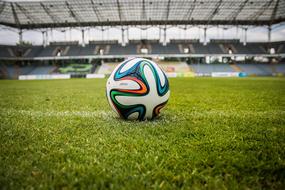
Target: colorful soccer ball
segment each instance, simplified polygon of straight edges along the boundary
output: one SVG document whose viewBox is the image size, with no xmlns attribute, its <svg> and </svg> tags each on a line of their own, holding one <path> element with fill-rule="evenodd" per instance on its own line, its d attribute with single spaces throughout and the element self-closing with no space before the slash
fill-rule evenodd
<svg viewBox="0 0 285 190">
<path fill-rule="evenodd" d="M 170 95 L 169 84 L 168 80 L 165 74 L 157 64 L 152 61 L 146 59 L 138 58 L 134 58 L 125 61 L 118 65 L 112 73 L 109 78 L 107 82 L 107 96 L 109 103 L 114 111 L 119 114 L 120 117 L 125 119 L 140 120 L 149 120 L 154 118 L 159 115 L 160 111 L 166 104 L 168 100 Z"/>
</svg>

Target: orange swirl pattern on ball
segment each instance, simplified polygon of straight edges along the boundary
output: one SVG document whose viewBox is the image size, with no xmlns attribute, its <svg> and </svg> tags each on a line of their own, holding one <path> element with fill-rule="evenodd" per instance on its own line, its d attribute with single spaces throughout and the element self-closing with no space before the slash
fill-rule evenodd
<svg viewBox="0 0 285 190">
<path fill-rule="evenodd" d="M 125 77 L 121 79 L 120 80 L 120 81 L 124 80 L 128 80 L 135 81 L 140 87 L 140 89 L 117 89 L 118 91 L 123 92 L 132 93 L 139 94 L 143 94 L 147 93 L 147 88 L 145 84 L 140 80 L 134 77 Z"/>
</svg>

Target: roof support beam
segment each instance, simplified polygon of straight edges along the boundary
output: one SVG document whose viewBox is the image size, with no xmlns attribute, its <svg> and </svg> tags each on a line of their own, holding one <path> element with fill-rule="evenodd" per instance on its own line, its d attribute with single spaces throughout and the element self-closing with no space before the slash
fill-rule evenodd
<svg viewBox="0 0 285 190">
<path fill-rule="evenodd" d="M 244 28 L 244 40 L 243 45 L 246 46 L 247 42 L 247 32 L 248 28 Z"/>
<path fill-rule="evenodd" d="M 85 47 L 85 30 L 83 29 L 81 30 L 82 34 L 82 47 Z"/>
<path fill-rule="evenodd" d="M 142 0 L 142 7 L 141 20 L 147 20 L 146 12 L 145 5 L 145 0 Z"/>
<path fill-rule="evenodd" d="M 96 17 L 99 22 L 102 20 L 101 17 L 101 16 L 93 0 L 91 0 L 92 7 L 94 14 L 95 12 Z"/>
<path fill-rule="evenodd" d="M 193 12 L 196 6 L 196 1 L 198 0 L 194 0 L 192 5 L 190 7 L 188 11 L 184 17 L 184 19 L 190 20 Z"/>
<path fill-rule="evenodd" d="M 20 11 L 32 22 L 30 23 L 39 23 L 42 21 L 38 19 L 29 14 L 30 13 L 26 10 L 28 9 L 26 9 L 18 4 L 19 3 L 15 3 L 15 4 Z"/>
<path fill-rule="evenodd" d="M 163 30 L 163 46 L 166 46 L 167 42 L 166 39 L 167 41 L 167 36 L 166 27 L 164 27 Z"/>
<path fill-rule="evenodd" d="M 207 45 L 207 28 L 206 27 L 202 30 L 204 30 L 204 34 L 203 45 Z"/>
<path fill-rule="evenodd" d="M 11 27 L 18 28 L 29 29 L 50 28 L 54 28 L 75 27 L 85 27 L 89 26 L 93 27 L 98 26 L 129 26 L 138 25 L 142 26 L 151 25 L 162 25 L 160 26 L 169 25 L 232 25 L 232 21 L 218 20 L 212 20 L 208 22 L 204 20 L 181 20 L 177 21 L 177 20 L 160 21 L 152 20 L 148 20 L 147 22 L 137 21 L 115 21 L 87 22 L 75 23 L 65 22 L 56 24 L 54 23 L 36 23 L 38 24 L 31 23 L 29 24 L 25 23 L 21 24 L 11 23 L 0 21 L 0 24 Z M 257 21 L 253 23 L 252 21 L 248 20 L 237 20 L 235 24 L 237 25 L 254 26 L 262 26 L 269 25 L 269 21 L 267 20 L 257 20 Z M 279 18 L 275 20 L 272 24 L 273 24 L 282 23 L 280 22 L 285 22 L 285 18 Z"/>
<path fill-rule="evenodd" d="M 2 13 L 6 6 L 6 3 L 5 0 L 0 8 L 0 15 Z"/>
<path fill-rule="evenodd" d="M 272 30 L 271 26 L 268 26 L 268 41 L 270 44 L 271 40 L 271 34 Z"/>
<path fill-rule="evenodd" d="M 277 0 L 273 11 L 271 17 L 270 21 L 270 25 L 272 25 L 273 22 L 276 17 L 276 15 L 279 3 L 280 0 Z"/>
<path fill-rule="evenodd" d="M 121 12 L 121 6 L 119 0 L 116 1 L 117 4 L 117 8 L 120 22 L 122 22 L 122 12 L 121 14 L 122 10 Z"/>
<path fill-rule="evenodd" d="M 54 23 L 56 23 L 60 21 L 60 20 L 57 16 L 53 15 L 48 7 L 49 6 L 44 5 L 41 1 L 40 4 L 43 9 L 46 13 L 51 19 Z"/>
<path fill-rule="evenodd" d="M 15 23 L 18 28 L 22 28 L 20 26 L 20 22 L 17 14 L 15 10 L 14 4 L 12 3 L 10 3 L 12 10 L 13 15 Z"/>
<path fill-rule="evenodd" d="M 207 19 L 208 21 L 208 25 L 212 19 L 219 11 L 219 9 L 221 5 L 223 0 L 220 0 L 220 1 L 216 3 L 215 8 L 209 15 Z"/>
<path fill-rule="evenodd" d="M 269 8 L 274 1 L 273 0 L 269 0 L 271 1 L 268 1 L 262 5 L 262 7 L 257 11 L 259 12 L 253 12 L 255 13 L 251 14 L 248 20 L 252 20 L 250 21 L 254 22 L 263 14 L 265 10 Z"/>
<path fill-rule="evenodd" d="M 125 34 L 125 30 L 122 26 L 121 30 L 122 36 L 122 46 L 126 46 Z"/>
<path fill-rule="evenodd" d="M 74 18 L 76 22 L 80 23 L 81 21 L 79 18 L 79 17 L 74 10 L 73 10 L 71 5 L 66 1 L 65 3 L 67 8 L 68 8 L 70 15 Z"/>
<path fill-rule="evenodd" d="M 168 20 L 169 17 L 170 7 L 171 0 L 168 0 L 166 12 L 166 18 L 165 16 L 166 19 L 164 20 Z"/>
<path fill-rule="evenodd" d="M 250 0 L 246 0 L 241 4 L 240 4 L 239 8 L 230 15 L 230 20 L 236 21 L 237 18 L 241 12 L 248 2 Z"/>
<path fill-rule="evenodd" d="M 19 44 L 22 44 L 23 42 L 23 32 L 21 28 L 19 31 Z"/>
</svg>

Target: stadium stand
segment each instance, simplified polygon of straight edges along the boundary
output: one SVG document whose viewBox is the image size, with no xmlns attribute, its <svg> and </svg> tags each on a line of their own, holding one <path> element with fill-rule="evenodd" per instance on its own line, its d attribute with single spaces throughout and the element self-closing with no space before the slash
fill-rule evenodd
<svg viewBox="0 0 285 190">
<path fill-rule="evenodd" d="M 6 77 L 9 78 L 15 78 L 16 77 L 15 74 L 16 76 L 15 70 L 13 66 L 5 66 L 7 67 L 3 66 L 5 67 L 1 70 L 5 70 Z"/>
<path fill-rule="evenodd" d="M 1 70 L 5 78 L 9 78 L 12 79 L 16 78 L 20 75 L 26 75 L 30 73 L 31 71 L 35 69 L 35 66 L 23 66 L 21 67 L 17 65 L 12 65 L 8 64 L 10 65 L 1 64 L 0 66 L 0 70 Z"/>
<path fill-rule="evenodd" d="M 193 43 L 193 46 L 195 50 L 196 54 L 209 54 L 207 46 L 204 45 L 200 43 Z"/>
<path fill-rule="evenodd" d="M 163 61 L 157 61 L 158 65 L 166 72 L 177 72 L 181 73 L 190 72 L 191 70 L 189 66 L 188 66 L 186 62 L 179 62 Z"/>
<path fill-rule="evenodd" d="M 32 46 L 31 48 L 31 52 L 30 50 L 29 53 L 24 57 L 30 58 L 37 57 L 38 54 L 39 56 L 39 54 L 43 49 L 43 47 L 41 46 Z"/>
<path fill-rule="evenodd" d="M 69 56 L 80 55 L 80 53 L 82 49 L 80 46 L 72 45 L 71 46 L 70 45 L 67 53 L 66 51 L 66 56 Z"/>
<path fill-rule="evenodd" d="M 280 73 L 285 74 L 285 63 L 281 64 L 275 64 L 274 67 L 276 73 Z"/>
<path fill-rule="evenodd" d="M 119 63 L 117 62 L 110 62 L 106 63 L 102 63 L 102 65 L 101 65 L 96 73 L 101 74 L 111 74 L 111 73 Z"/>
<path fill-rule="evenodd" d="M 58 67 L 54 66 L 39 66 L 35 67 L 32 71 L 27 74 L 31 75 L 39 75 L 46 74 L 50 74 Z"/>
<path fill-rule="evenodd" d="M 157 61 L 162 68 L 167 72 L 185 73 L 190 72 L 205 74 L 207 76 L 214 72 L 243 72 L 250 76 L 279 76 L 285 74 L 284 64 L 270 64 L 270 57 L 279 60 L 278 56 L 285 54 L 285 41 L 268 43 L 262 42 L 248 43 L 244 45 L 238 40 L 217 40 L 213 39 L 205 45 L 194 39 L 192 40 L 172 40 L 166 45 L 161 44 L 158 40 L 130 40 L 124 47 L 116 41 L 90 41 L 85 46 L 81 46 L 78 41 L 64 42 L 51 42 L 49 46 L 18 45 L 13 46 L 9 45 L 0 45 L 0 58 L 1 62 L 6 60 L 12 60 L 16 63 L 22 63 L 17 65 L 1 63 L 0 78 L 16 78 L 20 75 L 25 75 L 29 74 L 33 75 L 50 74 L 55 73 L 57 66 L 48 66 L 41 64 L 34 66 L 29 64 L 29 61 L 40 60 L 46 60 L 51 63 L 56 57 L 57 60 L 74 58 L 79 60 L 86 59 L 82 62 L 92 63 L 86 68 L 79 68 L 72 71 L 62 73 L 79 73 L 83 74 L 87 73 L 110 74 L 118 63 L 113 60 L 107 60 L 101 64 L 101 57 L 110 56 L 106 58 L 126 58 L 131 56 L 170 57 L 184 57 L 184 60 L 174 61 Z M 227 61 L 224 63 L 220 60 L 210 64 L 205 64 L 207 56 L 218 57 L 225 57 L 229 59 L 234 56 L 252 57 L 257 56 L 261 57 L 265 56 L 269 57 L 267 63 L 252 61 L 249 58 L 249 61 L 233 62 Z M 193 55 L 194 61 L 184 61 Z M 96 58 L 100 58 L 98 62 L 93 62 Z M 28 63 L 27 66 L 23 66 L 22 62 Z M 70 64 L 70 61 L 66 61 L 65 64 Z"/>
<path fill-rule="evenodd" d="M 72 57 L 107 55 L 115 56 L 134 55 L 169 55 L 173 56 L 178 55 L 221 55 L 230 54 L 230 50 L 232 55 L 270 55 L 270 49 L 274 48 L 275 53 L 281 54 L 285 54 L 285 42 L 263 43 L 265 42 L 255 43 L 249 43 L 245 46 L 239 42 L 227 40 L 222 41 L 212 40 L 206 45 L 196 41 L 188 41 L 183 42 L 179 41 L 171 41 L 165 46 L 154 40 L 130 40 L 129 43 L 123 46 L 116 41 L 90 41 L 84 48 L 76 42 L 68 42 L 52 43 L 46 47 L 40 46 L 32 46 L 23 48 L 23 47 L 3 45 L 0 46 L 0 59 L 11 58 L 20 58 L 18 57 L 26 58 L 57 57 L 74 56 Z M 142 52 L 142 48 L 146 50 L 146 52 Z M 184 51 L 188 48 L 187 52 Z"/>
<path fill-rule="evenodd" d="M 42 51 L 40 51 L 38 55 L 35 57 L 49 57 L 54 56 L 53 53 L 55 51 L 55 47 L 53 46 L 48 46 L 44 48 L 43 47 Z"/>
<path fill-rule="evenodd" d="M 226 48 L 224 48 L 222 44 L 214 43 L 210 43 L 207 47 L 209 55 L 210 54 L 227 54 L 228 52 L 227 53 Z"/>
<path fill-rule="evenodd" d="M 249 46 L 247 45 L 248 46 L 244 46 L 244 45 L 240 43 L 233 44 L 234 48 L 235 47 L 237 54 L 249 54 L 250 52 L 247 47 Z"/>
<path fill-rule="evenodd" d="M 213 72 L 235 72 L 235 70 L 228 64 L 191 64 L 190 66 L 195 73 L 200 73 L 211 74 Z"/>
<path fill-rule="evenodd" d="M 242 71 L 243 72 L 247 73 L 249 75 L 268 76 L 272 75 L 272 69 L 271 65 L 267 64 L 256 64 L 248 63 L 246 64 L 236 64 Z"/>
<path fill-rule="evenodd" d="M 97 52 L 98 50 L 96 49 L 96 45 L 94 44 L 90 44 L 86 45 L 83 49 L 83 47 L 78 47 L 76 48 L 80 49 L 79 54 L 80 56 L 87 55 L 95 55 L 99 52 Z"/>
<path fill-rule="evenodd" d="M 5 58 L 11 57 L 10 56 L 10 55 L 8 51 L 8 46 L 2 45 L 0 47 L 0 57 Z"/>
<path fill-rule="evenodd" d="M 257 76 L 271 76 L 275 74 L 273 73 L 281 73 L 285 74 L 285 64 L 279 64 L 271 65 L 273 64 L 251 63 L 235 64 L 233 65 L 221 63 L 219 64 L 187 64 L 186 62 L 170 61 L 161 61 L 155 60 L 164 71 L 169 73 L 173 72 L 178 73 L 185 73 L 189 72 L 200 73 L 204 74 L 209 75 L 214 72 L 243 72 L 250 76 L 252 75 Z M 99 66 L 98 64 L 97 68 L 96 73 L 101 74 L 110 74 L 113 70 L 118 64 L 118 62 L 110 62 L 106 63 L 103 63 L 103 64 Z M 239 69 L 235 69 L 236 66 Z"/>
<path fill-rule="evenodd" d="M 151 42 L 150 44 L 152 48 L 150 53 L 153 54 L 159 55 L 172 54 L 179 54 L 184 53 L 179 50 L 179 44 L 175 43 L 177 42 L 170 43 L 165 46 L 164 46 L 161 44 L 157 42 Z"/>
<path fill-rule="evenodd" d="M 133 55 L 140 54 L 137 51 L 137 44 L 127 44 L 123 49 L 122 46 L 119 44 L 113 44 L 110 49 L 109 54 L 114 55 Z"/>
</svg>

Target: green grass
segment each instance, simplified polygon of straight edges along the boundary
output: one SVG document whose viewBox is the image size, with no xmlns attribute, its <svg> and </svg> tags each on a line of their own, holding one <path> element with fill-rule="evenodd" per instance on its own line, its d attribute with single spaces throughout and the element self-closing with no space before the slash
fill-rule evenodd
<svg viewBox="0 0 285 190">
<path fill-rule="evenodd" d="M 159 119 L 149 122 L 132 122 L 118 119 L 109 106 L 105 96 L 105 79 L 85 79 L 42 81 L 0 81 L 0 189 L 69 189 L 73 188 L 90 189 L 179 189 L 285 189 L 285 78 L 231 78 L 225 79 L 203 78 L 179 78 L 170 80 L 171 94 L 170 101 Z"/>
</svg>

